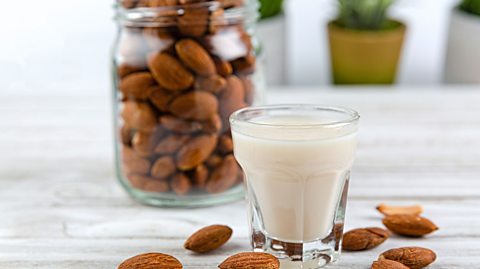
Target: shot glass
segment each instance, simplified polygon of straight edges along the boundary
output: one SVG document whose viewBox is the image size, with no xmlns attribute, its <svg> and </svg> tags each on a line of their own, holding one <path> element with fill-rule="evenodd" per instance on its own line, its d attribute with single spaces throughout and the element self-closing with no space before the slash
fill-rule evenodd
<svg viewBox="0 0 480 269">
<path fill-rule="evenodd" d="M 234 155 L 245 172 L 251 239 L 251 244 L 254 251 L 271 253 L 280 259 L 282 268 L 318 268 L 336 261 L 340 256 L 350 171 L 354 160 L 359 117 L 356 111 L 346 108 L 311 105 L 280 105 L 247 108 L 237 111 L 230 117 L 234 146 Z"/>
</svg>

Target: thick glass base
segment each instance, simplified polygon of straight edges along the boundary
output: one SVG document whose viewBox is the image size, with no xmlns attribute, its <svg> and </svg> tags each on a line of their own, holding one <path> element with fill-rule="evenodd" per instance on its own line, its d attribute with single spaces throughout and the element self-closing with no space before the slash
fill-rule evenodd
<svg viewBox="0 0 480 269">
<path fill-rule="evenodd" d="M 343 224 L 338 224 L 326 238 L 312 241 L 299 243 L 282 241 L 274 238 L 272 238 L 258 230 L 254 231 L 251 240 L 254 252 L 264 252 L 269 253 L 277 257 L 280 261 L 282 269 L 294 268 L 311 269 L 321 268 L 322 267 L 333 262 L 337 261 L 340 255 L 340 251 L 339 244 L 343 230 Z"/>
</svg>

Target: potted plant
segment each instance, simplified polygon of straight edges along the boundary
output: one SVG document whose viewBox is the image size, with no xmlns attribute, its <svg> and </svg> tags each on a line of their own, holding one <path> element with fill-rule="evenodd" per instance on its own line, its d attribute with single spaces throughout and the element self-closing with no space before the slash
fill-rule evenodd
<svg viewBox="0 0 480 269">
<path fill-rule="evenodd" d="M 444 81 L 447 83 L 480 83 L 480 0 L 463 0 L 460 4 L 452 9 L 451 13 L 446 56 L 444 74 Z"/>
<path fill-rule="evenodd" d="M 339 6 L 338 16 L 328 24 L 328 31 L 330 50 L 333 82 L 336 84 L 390 84 L 394 82 L 403 44 L 406 27 L 402 22 L 389 18 L 387 12 L 393 1 L 394 0 L 338 0 Z"/>
<path fill-rule="evenodd" d="M 266 77 L 269 84 L 277 85 L 286 84 L 285 58 L 286 56 L 285 37 L 285 32 L 286 26 L 285 21 L 285 17 L 283 13 L 283 0 L 259 0 L 260 6 L 260 20 L 257 27 L 257 33 L 262 42 L 263 51 L 267 67 L 266 70 Z"/>
</svg>

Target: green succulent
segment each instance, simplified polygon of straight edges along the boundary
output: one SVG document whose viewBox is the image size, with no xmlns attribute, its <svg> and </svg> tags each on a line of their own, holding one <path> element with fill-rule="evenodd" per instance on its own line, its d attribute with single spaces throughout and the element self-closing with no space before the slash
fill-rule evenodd
<svg viewBox="0 0 480 269">
<path fill-rule="evenodd" d="M 283 0 L 260 0 L 260 9 L 261 19 L 265 19 L 266 18 L 275 16 L 281 13 L 282 12 Z"/>
<path fill-rule="evenodd" d="M 394 0 L 338 0 L 339 4 L 339 13 L 336 21 L 340 26 L 351 29 L 366 30 L 376 30 L 387 29 L 393 27 L 394 23 L 388 19 L 387 11 L 392 4 Z"/>
<path fill-rule="evenodd" d="M 460 8 L 465 11 L 473 14 L 480 15 L 480 0 L 463 0 L 461 4 L 460 3 Z"/>
</svg>

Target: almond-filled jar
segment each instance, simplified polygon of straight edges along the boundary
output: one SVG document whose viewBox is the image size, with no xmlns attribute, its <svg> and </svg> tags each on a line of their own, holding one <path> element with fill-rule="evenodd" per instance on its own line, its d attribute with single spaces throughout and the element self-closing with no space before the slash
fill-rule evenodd
<svg viewBox="0 0 480 269">
<path fill-rule="evenodd" d="M 133 197 L 143 203 L 160 206 L 183 206 L 187 207 L 212 205 L 236 200 L 243 197 L 243 174 L 232 153 L 233 148 L 228 117 L 236 110 L 257 103 L 261 97 L 263 81 L 258 60 L 259 46 L 253 35 L 258 5 L 256 0 L 226 0 L 216 1 L 194 0 L 118 0 L 115 6 L 118 34 L 113 53 L 113 79 L 116 144 L 116 167 L 119 181 Z"/>
</svg>

